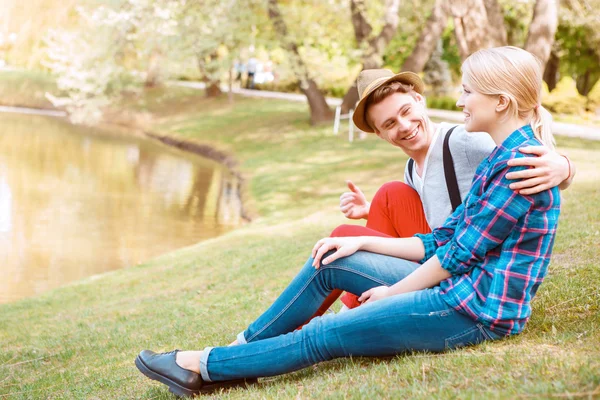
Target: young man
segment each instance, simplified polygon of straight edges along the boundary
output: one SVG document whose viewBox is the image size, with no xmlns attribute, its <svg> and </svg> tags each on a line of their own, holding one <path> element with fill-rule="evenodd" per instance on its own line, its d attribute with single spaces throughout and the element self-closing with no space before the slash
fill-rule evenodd
<svg viewBox="0 0 600 400">
<path fill-rule="evenodd" d="M 343 225 L 332 231 L 332 236 L 377 236 L 408 237 L 418 233 L 427 233 L 443 223 L 470 190 L 472 180 L 478 165 L 494 150 L 495 144 L 487 133 L 467 133 L 463 125 L 432 122 L 427 114 L 424 94 L 424 85 L 419 76 L 411 72 L 394 73 L 384 69 L 362 71 L 358 78 L 357 86 L 360 98 L 353 117 L 354 124 L 363 131 L 373 133 L 404 151 L 413 161 L 408 161 L 404 175 L 404 183 L 396 182 L 386 183 L 375 196 L 370 204 L 360 189 L 348 180 L 349 192 L 342 194 L 340 200 L 340 210 L 348 219 L 367 219 L 367 226 Z M 532 168 L 507 174 L 508 179 L 520 180 L 512 184 L 511 188 L 525 194 L 537 193 L 558 185 L 562 190 L 569 186 L 575 173 L 573 165 L 567 158 L 544 146 L 521 148 L 524 153 L 536 154 L 540 157 L 526 157 L 510 160 L 509 166 L 525 165 Z M 359 305 L 356 296 L 347 294 L 341 299 L 345 306 L 351 308 Z M 341 293 L 335 290 L 319 310 L 318 315 L 328 308 Z"/>
</svg>

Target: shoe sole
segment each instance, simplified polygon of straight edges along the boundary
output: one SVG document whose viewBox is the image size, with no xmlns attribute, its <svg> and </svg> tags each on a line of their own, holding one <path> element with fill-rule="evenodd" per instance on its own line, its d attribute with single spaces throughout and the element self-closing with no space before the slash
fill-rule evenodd
<svg viewBox="0 0 600 400">
<path fill-rule="evenodd" d="M 239 387 L 245 387 L 249 385 L 255 384 L 258 382 L 257 378 L 240 379 L 218 382 L 209 382 L 205 383 L 200 390 L 191 390 L 184 387 L 164 376 L 153 371 L 145 365 L 138 355 L 135 360 L 135 364 L 139 371 L 147 377 L 153 380 L 161 382 L 169 387 L 169 391 L 180 397 L 190 397 L 195 396 L 201 393 L 208 393 L 213 392 L 222 388 L 225 389 Z"/>
<path fill-rule="evenodd" d="M 169 391 L 180 397 L 191 397 L 199 394 L 201 390 L 191 390 L 184 387 L 180 385 L 166 377 L 153 371 L 146 366 L 141 359 L 137 356 L 135 360 L 135 364 L 139 371 L 147 377 L 153 380 L 161 382 L 169 387 Z"/>
</svg>

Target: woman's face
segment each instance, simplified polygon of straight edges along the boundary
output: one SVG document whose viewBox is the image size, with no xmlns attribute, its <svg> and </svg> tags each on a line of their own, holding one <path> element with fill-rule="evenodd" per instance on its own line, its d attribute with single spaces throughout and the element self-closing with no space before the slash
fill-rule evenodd
<svg viewBox="0 0 600 400">
<path fill-rule="evenodd" d="M 476 91 L 463 79 L 462 86 L 462 93 L 456 104 L 458 108 L 462 108 L 465 119 L 465 129 L 470 132 L 491 132 L 499 120 L 500 115 L 497 111 L 499 97 L 480 93 Z"/>
</svg>

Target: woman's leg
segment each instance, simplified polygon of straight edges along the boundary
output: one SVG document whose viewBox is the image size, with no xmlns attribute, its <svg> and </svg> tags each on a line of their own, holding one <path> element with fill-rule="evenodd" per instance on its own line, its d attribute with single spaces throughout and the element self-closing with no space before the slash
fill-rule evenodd
<svg viewBox="0 0 600 400">
<path fill-rule="evenodd" d="M 330 235 L 330 237 L 341 237 L 364 236 L 369 236 L 390 237 L 390 236 L 372 229 L 357 225 L 343 224 L 345 225 L 338 226 Z M 307 323 L 312 319 L 325 313 L 342 294 L 344 290 L 334 289 L 324 301 L 319 308 L 303 325 Z M 357 297 L 353 295 L 349 300 L 358 303 Z M 355 308 L 353 306 L 348 308 Z M 347 293 L 344 297 L 348 295 Z"/>
<path fill-rule="evenodd" d="M 363 251 L 359 251 L 351 256 L 338 259 L 327 265 L 322 265 L 317 269 L 312 266 L 313 259 L 309 258 L 305 265 L 284 291 L 275 301 L 268 310 L 264 313 L 243 332 L 238 335 L 238 343 L 241 344 L 269 338 L 293 331 L 314 313 L 333 289 L 337 288 L 357 293 L 361 293 L 373 287 L 384 285 L 392 285 L 405 277 L 417 268 L 420 264 L 398 258 Z"/>
<path fill-rule="evenodd" d="M 277 375 L 297 370 L 324 361 L 345 356 L 386 356 L 415 350 L 442 351 L 448 348 L 455 348 L 500 338 L 480 324 L 449 307 L 442 298 L 437 288 L 389 297 L 344 313 L 324 316 L 313 320 L 301 330 L 247 344 L 243 346 L 207 348 L 200 355 L 200 371 L 204 381 L 217 381 Z"/>
<path fill-rule="evenodd" d="M 417 192 L 411 187 L 401 182 L 396 181 L 384 184 L 376 193 L 371 204 L 369 215 L 366 227 L 354 225 L 342 225 L 336 228 L 330 236 L 334 237 L 355 236 L 409 237 L 413 236 L 417 233 L 428 233 L 432 231 L 427 223 L 421 200 Z M 342 294 L 342 290 L 335 290 L 323 303 L 313 317 L 322 315 Z M 361 293 L 353 294 L 349 292 L 343 295 L 341 300 L 346 307 L 354 308 L 359 306 L 358 297 Z"/>
</svg>

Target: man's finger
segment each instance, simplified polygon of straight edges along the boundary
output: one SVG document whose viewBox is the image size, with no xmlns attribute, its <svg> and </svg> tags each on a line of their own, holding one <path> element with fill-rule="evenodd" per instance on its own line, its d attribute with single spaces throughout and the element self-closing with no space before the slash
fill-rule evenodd
<svg viewBox="0 0 600 400">
<path fill-rule="evenodd" d="M 546 154 L 550 151 L 546 146 L 526 146 L 518 149 L 521 153 L 530 154 L 534 154 L 540 156 Z"/>
<path fill-rule="evenodd" d="M 519 193 L 523 195 L 530 195 L 539 193 L 552 187 L 548 184 L 542 184 L 527 189 L 519 190 Z"/>
<path fill-rule="evenodd" d="M 359 193 L 360 191 L 360 190 L 352 181 L 348 180 L 346 181 L 348 186 L 348 187 L 351 191 L 355 193 Z"/>
<path fill-rule="evenodd" d="M 345 192 L 341 195 L 340 196 L 340 200 L 353 196 L 354 196 L 354 193 L 350 192 Z"/>
<path fill-rule="evenodd" d="M 340 206 L 344 206 L 355 201 L 354 195 L 351 197 L 346 197 L 340 200 Z"/>
<path fill-rule="evenodd" d="M 517 179 L 523 179 L 537 177 L 541 175 L 544 171 L 541 169 L 529 168 L 531 169 L 519 170 L 521 171 L 510 172 L 506 174 L 506 179 L 512 180 Z"/>
<path fill-rule="evenodd" d="M 528 166 L 535 167 L 540 166 L 542 162 L 536 157 L 520 157 L 522 158 L 518 158 L 510 159 L 507 163 L 508 166 Z"/>
<path fill-rule="evenodd" d="M 529 189 L 544 183 L 545 179 L 541 177 L 536 177 L 538 178 L 532 178 L 528 179 L 509 185 L 509 188 L 513 190 L 519 191 L 519 193 L 524 194 L 521 190 Z"/>
<path fill-rule="evenodd" d="M 351 209 L 354 205 L 351 203 L 348 204 L 344 206 L 340 207 L 340 210 L 344 213 L 345 213 Z"/>
</svg>

